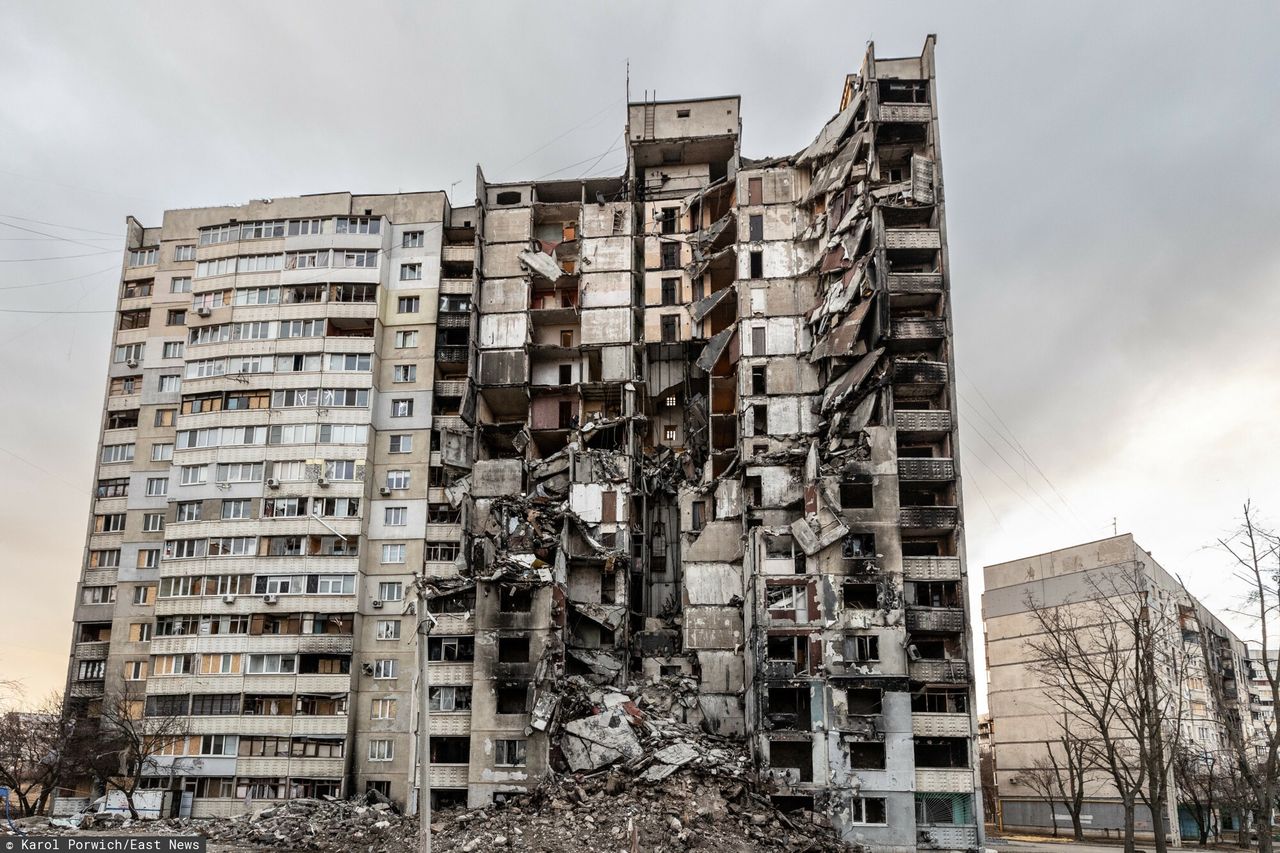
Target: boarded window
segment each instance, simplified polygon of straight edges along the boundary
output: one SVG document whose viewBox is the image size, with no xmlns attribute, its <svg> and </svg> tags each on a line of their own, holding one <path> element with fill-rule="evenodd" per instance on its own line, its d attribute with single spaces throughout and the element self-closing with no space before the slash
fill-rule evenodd
<svg viewBox="0 0 1280 853">
<path fill-rule="evenodd" d="M 767 350 L 766 343 L 766 329 L 764 325 L 754 325 L 751 330 L 751 351 L 750 355 L 756 356 L 765 355 Z"/>
<path fill-rule="evenodd" d="M 601 523 L 616 523 L 617 519 L 617 500 L 618 494 L 614 491 L 603 491 L 601 498 L 602 502 L 601 507 Z"/>
<path fill-rule="evenodd" d="M 748 205 L 759 205 L 763 203 L 762 198 L 762 178 L 756 177 L 748 178 Z"/>
</svg>

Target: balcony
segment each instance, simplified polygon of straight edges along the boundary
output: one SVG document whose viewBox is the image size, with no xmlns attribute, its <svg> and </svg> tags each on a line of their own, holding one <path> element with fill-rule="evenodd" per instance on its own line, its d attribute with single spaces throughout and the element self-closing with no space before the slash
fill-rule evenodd
<svg viewBox="0 0 1280 853">
<path fill-rule="evenodd" d="M 906 341 L 919 341 L 940 340 L 946 337 L 946 321 L 942 319 L 901 319 L 892 321 L 892 336 L 895 340 Z"/>
<path fill-rule="evenodd" d="M 110 645 L 110 641 L 102 641 L 98 642 L 76 642 L 74 655 L 76 660 L 95 660 L 106 659 Z"/>
<path fill-rule="evenodd" d="M 236 769 L 239 774 L 258 777 L 280 776 L 332 778 L 342 776 L 345 769 L 345 759 L 341 758 L 292 756 L 281 756 L 271 757 L 259 756 L 257 757 L 241 757 L 237 760 Z"/>
<path fill-rule="evenodd" d="M 955 480 L 955 471 L 953 459 L 947 458 L 913 458 L 899 458 L 897 462 L 899 479 L 903 481 L 926 481 L 943 482 Z"/>
<path fill-rule="evenodd" d="M 936 250 L 941 248 L 941 240 L 940 231 L 933 229 L 903 228 L 890 228 L 885 230 L 885 248 L 891 250 Z"/>
<path fill-rule="evenodd" d="M 931 118 L 931 109 L 929 104 L 918 104 L 880 103 L 878 109 L 878 114 L 880 122 L 917 123 L 929 122 Z"/>
<path fill-rule="evenodd" d="M 972 719 L 968 714 L 960 713 L 940 713 L 916 712 L 912 715 L 912 734 L 916 737 L 951 737 L 966 738 L 971 736 Z"/>
<path fill-rule="evenodd" d="M 942 581 L 957 580 L 961 578 L 960 562 L 958 557 L 903 557 L 903 579 L 909 581 Z"/>
<path fill-rule="evenodd" d="M 908 631 L 948 632 L 963 632 L 965 625 L 964 612 L 962 608 L 926 608 L 908 607 L 906 614 L 906 622 Z"/>
<path fill-rule="evenodd" d="M 963 660 L 955 659 L 953 660 L 920 660 L 910 662 L 908 669 L 910 678 L 916 681 L 942 683 L 967 683 L 970 679 L 968 662 Z"/>
<path fill-rule="evenodd" d="M 437 362 L 465 364 L 468 358 L 468 347 L 464 346 L 441 346 L 436 349 L 435 358 Z"/>
<path fill-rule="evenodd" d="M 894 423 L 898 432 L 913 432 L 936 433 L 949 432 L 952 428 L 952 418 L 949 410 L 925 410 L 897 409 L 894 413 Z"/>
<path fill-rule="evenodd" d="M 439 292 L 442 295 L 458 295 L 471 294 L 473 291 L 474 283 L 472 278 L 469 277 L 465 278 L 442 278 L 440 283 Z"/>
<path fill-rule="evenodd" d="M 893 373 L 893 382 L 898 383 L 908 383 L 938 385 L 946 384 L 948 380 L 948 371 L 947 364 L 943 362 L 925 360 L 919 361 L 912 361 L 899 359 L 894 362 Z"/>
<path fill-rule="evenodd" d="M 936 295 L 941 294 L 943 287 L 943 278 L 941 273 L 929 272 L 921 273 L 891 273 L 887 276 L 888 282 L 888 289 L 891 296 L 905 296 Z"/>
<path fill-rule="evenodd" d="M 457 262 L 462 263 L 469 262 L 474 263 L 475 257 L 475 244 L 465 244 L 461 245 L 444 245 L 441 249 L 441 262 Z"/>
<path fill-rule="evenodd" d="M 906 528 L 921 528 L 947 530 L 958 525 L 959 517 L 958 507 L 935 506 L 926 506 L 922 507 L 901 507 L 899 511 L 899 526 Z"/>
<path fill-rule="evenodd" d="M 971 850 L 978 847 L 978 827 L 955 824 L 917 824 L 917 848 L 921 850 Z"/>
<path fill-rule="evenodd" d="M 948 793 L 973 794 L 975 787 L 974 771 L 969 768 L 919 768 L 915 770 L 916 780 L 915 790 L 920 793 Z"/>
<path fill-rule="evenodd" d="M 439 328 L 468 328 L 470 325 L 470 314 L 461 312 L 440 312 L 436 321 Z"/>
<path fill-rule="evenodd" d="M 433 418 L 433 426 L 439 428 L 446 428 L 459 430 L 463 430 L 467 429 L 465 422 L 460 415 L 435 415 Z"/>
<path fill-rule="evenodd" d="M 465 393 L 467 386 L 467 382 L 463 380 L 437 380 L 434 385 L 435 396 L 452 397 L 462 397 Z"/>
</svg>

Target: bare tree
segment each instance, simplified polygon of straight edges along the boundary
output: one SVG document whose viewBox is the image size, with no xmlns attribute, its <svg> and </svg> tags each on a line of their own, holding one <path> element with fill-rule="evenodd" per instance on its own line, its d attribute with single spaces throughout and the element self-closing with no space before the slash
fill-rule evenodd
<svg viewBox="0 0 1280 853">
<path fill-rule="evenodd" d="M 64 712 L 61 695 L 53 693 L 38 705 L 30 709 L 0 708 L 0 783 L 12 791 L 24 816 L 44 813 L 48 804 L 72 766 L 71 749 L 73 722 Z"/>
<path fill-rule="evenodd" d="M 186 713 L 171 713 L 155 705 L 146 705 L 145 696 L 126 683 L 123 689 L 104 698 L 101 714 L 94 728 L 84 733 L 78 750 L 87 768 L 101 781 L 105 788 L 118 790 L 123 794 L 132 818 L 139 818 L 135 798 L 145 779 L 173 775 L 176 759 L 165 760 L 166 755 L 181 754 L 182 749 L 174 749 L 189 737 L 189 722 Z"/>
<path fill-rule="evenodd" d="M 1049 811 L 1049 818 L 1052 825 L 1052 835 L 1056 838 L 1059 834 L 1054 804 L 1059 801 L 1061 786 L 1058 771 L 1048 757 L 1038 757 L 1031 766 L 1009 779 L 1012 784 L 1028 788 L 1035 792 L 1041 800 L 1047 803 Z M 1050 743 L 1045 741 L 1046 750 L 1050 750 Z"/>
<path fill-rule="evenodd" d="M 1137 803 L 1146 805 L 1152 816 L 1156 851 L 1165 853 L 1168 841 L 1163 828 L 1169 801 L 1168 781 L 1184 711 L 1182 683 L 1188 657 L 1178 624 L 1161 601 L 1156 601 L 1143 563 L 1136 562 L 1090 577 L 1086 600 L 1046 604 L 1028 598 L 1028 607 L 1040 631 L 1028 642 L 1034 657 L 1032 665 L 1049 689 L 1048 694 L 1071 724 L 1082 766 L 1091 765 L 1104 769 L 1121 801 L 1124 817 L 1124 851 L 1133 852 Z"/>
<path fill-rule="evenodd" d="M 1176 752 L 1174 764 L 1174 776 L 1179 790 L 1196 824 L 1199 837 L 1199 846 L 1205 847 L 1214 831 L 1215 805 L 1218 782 L 1218 756 L 1212 752 L 1199 752 L 1183 744 Z"/>
<path fill-rule="evenodd" d="M 1060 722 L 1061 732 L 1056 744 L 1048 744 L 1048 756 L 1059 785 L 1059 794 L 1065 805 L 1072 821 L 1074 841 L 1084 840 L 1081 816 L 1088 778 L 1093 768 L 1089 741 L 1073 731 L 1069 721 L 1064 719 Z"/>
<path fill-rule="evenodd" d="M 1243 507 L 1240 524 L 1232 534 L 1218 539 L 1218 545 L 1232 560 L 1234 577 L 1249 589 L 1245 603 L 1258 631 L 1261 660 L 1251 662 L 1261 669 L 1264 696 L 1274 708 L 1280 708 L 1280 668 L 1277 661 L 1280 650 L 1276 645 L 1277 615 L 1280 611 L 1280 535 L 1259 525 L 1252 503 L 1246 502 Z M 1280 732 L 1274 720 L 1265 718 L 1246 728 L 1244 716 L 1235 709 L 1222 678 L 1207 677 L 1207 682 L 1219 708 L 1228 709 L 1225 728 L 1233 771 L 1247 797 L 1247 805 L 1257 825 L 1258 848 L 1261 853 L 1272 853 L 1273 812 L 1280 789 Z M 1215 672 L 1207 643 L 1202 643 L 1209 675 Z M 1248 840 L 1247 828 L 1241 827 L 1242 838 Z"/>
</svg>

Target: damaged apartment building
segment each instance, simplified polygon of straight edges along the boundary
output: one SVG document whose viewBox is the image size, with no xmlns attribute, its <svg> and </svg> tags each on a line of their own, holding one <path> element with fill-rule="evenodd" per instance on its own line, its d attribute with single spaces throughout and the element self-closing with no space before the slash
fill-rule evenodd
<svg viewBox="0 0 1280 853">
<path fill-rule="evenodd" d="M 845 80 L 837 114 L 799 154 L 755 161 L 741 154 L 738 97 L 628 103 L 626 173 L 616 178 L 490 183 L 478 169 L 474 206 L 454 210 L 443 195 L 308 197 L 167 214 L 162 229 L 132 229 L 107 410 L 102 460 L 69 680 L 87 707 L 129 678 L 155 707 L 190 715 L 199 732 L 186 753 L 208 758 L 175 774 L 195 813 L 228 813 L 246 798 L 379 790 L 397 802 L 414 803 L 417 595 L 435 620 L 429 638 L 432 801 L 479 806 L 532 787 L 549 771 L 599 770 L 599 754 L 564 734 L 566 694 L 644 684 L 667 685 L 684 720 L 714 735 L 747 739 L 777 804 L 823 814 L 848 839 L 882 850 L 977 849 L 982 821 L 975 792 L 973 689 L 954 411 L 948 269 L 931 36 L 918 57 L 877 59 L 869 46 L 860 70 Z M 323 765 L 311 750 L 315 738 L 328 739 Z"/>
</svg>

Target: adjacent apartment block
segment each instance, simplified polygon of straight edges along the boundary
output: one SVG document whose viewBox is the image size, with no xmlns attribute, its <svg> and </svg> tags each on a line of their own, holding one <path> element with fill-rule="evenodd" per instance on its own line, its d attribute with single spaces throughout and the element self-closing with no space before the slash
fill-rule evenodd
<svg viewBox="0 0 1280 853">
<path fill-rule="evenodd" d="M 441 192 L 382 196 L 324 195 L 168 213 L 159 229 L 132 224 L 106 403 L 96 498 L 78 601 L 69 688 L 89 716 L 105 695 L 134 690 L 147 713 L 188 715 L 194 733 L 156 784 L 189 793 L 183 806 L 198 816 L 239 811 L 246 799 L 356 793 L 371 787 L 412 808 L 416 800 L 416 664 L 419 597 L 435 621 L 429 637 L 432 801 L 480 805 L 532 787 L 546 772 L 587 769 L 555 742 L 564 689 L 661 685 L 681 692 L 684 718 L 718 734 L 748 738 L 780 804 L 824 813 L 848 838 L 888 851 L 979 847 L 972 676 L 955 419 L 946 231 L 931 36 L 918 57 L 866 59 L 844 83 L 837 114 L 800 154 L 759 160 L 741 156 L 738 97 L 628 104 L 626 174 L 610 178 L 490 183 L 478 169 L 474 205 L 455 210 Z"/>
<path fill-rule="evenodd" d="M 1230 763 L 1225 726 L 1259 726 L 1264 713 L 1248 682 L 1254 669 L 1246 645 L 1127 534 L 986 567 L 982 607 L 986 636 L 991 738 L 998 814 L 1005 829 L 1041 831 L 1057 826 L 1069 832 L 1073 824 L 1060 800 L 1052 811 L 1042 794 L 1025 777 L 1047 758 L 1051 744 L 1063 766 L 1060 743 L 1062 714 L 1046 691 L 1046 683 L 1033 667 L 1035 655 L 1029 647 L 1044 632 L 1031 607 L 1069 608 L 1095 619 L 1097 599 L 1120 592 L 1135 599 L 1107 612 L 1145 611 L 1155 630 L 1162 660 L 1178 662 L 1176 683 L 1167 681 L 1161 686 L 1170 693 L 1165 705 L 1180 710 L 1181 742 L 1189 754 L 1218 762 L 1220 768 Z M 1123 829 L 1122 806 L 1113 782 L 1102 767 L 1087 771 L 1082 823 L 1086 833 L 1113 834 Z M 1178 793 L 1178 780 L 1171 773 L 1169 813 L 1158 818 L 1166 832 L 1194 836 L 1194 824 Z M 1150 811 L 1139 803 L 1136 832 L 1150 836 L 1154 825 Z M 1219 817 L 1222 830 L 1236 829 L 1238 817 L 1223 812 Z M 1078 722 L 1071 726 L 1077 737 L 1089 737 L 1087 724 Z"/>
</svg>

